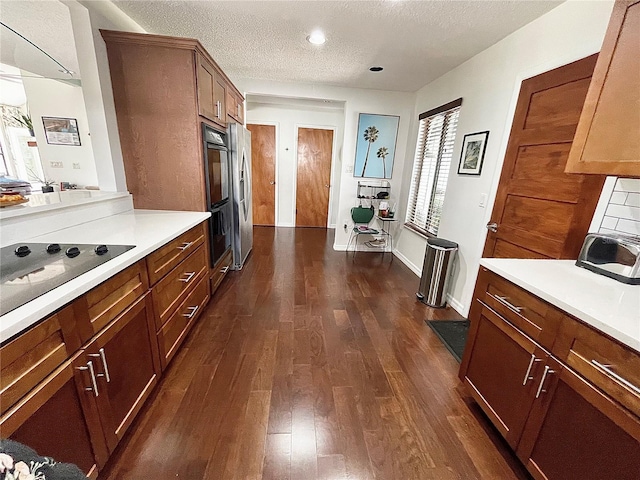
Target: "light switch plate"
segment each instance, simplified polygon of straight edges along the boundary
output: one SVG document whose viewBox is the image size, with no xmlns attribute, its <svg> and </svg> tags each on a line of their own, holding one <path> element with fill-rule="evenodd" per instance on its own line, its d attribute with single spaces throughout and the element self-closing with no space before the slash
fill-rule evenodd
<svg viewBox="0 0 640 480">
<path fill-rule="evenodd" d="M 483 193 L 481 194 L 480 195 L 479 203 L 478 205 L 483 208 L 486 207 L 487 201 L 487 194 Z"/>
<path fill-rule="evenodd" d="M 81 169 L 80 163 L 78 163 L 74 162 L 73 165 L 73 169 Z"/>
<path fill-rule="evenodd" d="M 53 168 L 63 168 L 63 162 L 61 161 L 50 161 L 50 167 Z"/>
<path fill-rule="evenodd" d="M 346 173 L 353 173 L 353 165 L 347 165 L 346 169 Z"/>
</svg>

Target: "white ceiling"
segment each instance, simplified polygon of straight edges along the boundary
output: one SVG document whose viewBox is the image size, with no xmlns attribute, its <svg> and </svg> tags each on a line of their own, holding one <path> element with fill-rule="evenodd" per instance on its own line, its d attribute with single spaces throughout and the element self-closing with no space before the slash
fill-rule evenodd
<svg viewBox="0 0 640 480">
<path fill-rule="evenodd" d="M 0 0 L 0 20 L 43 50 L 66 68 L 75 72 L 73 78 L 79 79 L 79 70 L 69 8 L 57 0 Z M 41 52 L 27 42 L 5 28 L 0 26 L 0 62 L 9 65 L 50 78 L 70 78 L 57 71 L 61 68 Z"/>
<path fill-rule="evenodd" d="M 561 3 L 561 1 L 529 0 L 466 0 L 312 1 L 236 1 L 114 0 L 115 4 L 148 32 L 199 39 L 232 80 L 243 78 L 326 84 L 350 87 L 405 91 L 415 91 Z M 309 44 L 305 38 L 317 27 L 326 33 L 327 42 L 319 47 Z M 385 71 L 378 73 L 368 72 L 369 66 L 383 66 Z"/>
</svg>

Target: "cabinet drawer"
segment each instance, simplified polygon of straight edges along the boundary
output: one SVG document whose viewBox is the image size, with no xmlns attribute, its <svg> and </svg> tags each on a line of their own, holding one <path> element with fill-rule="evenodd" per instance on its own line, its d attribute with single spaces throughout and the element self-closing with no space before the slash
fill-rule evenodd
<svg viewBox="0 0 640 480">
<path fill-rule="evenodd" d="M 193 289 L 200 279 L 208 270 L 204 246 L 199 246 L 196 251 L 161 280 L 153 289 L 153 298 L 156 317 L 156 326 L 159 330 L 164 324 L 189 291 Z"/>
<path fill-rule="evenodd" d="M 205 275 L 192 292 L 186 298 L 167 321 L 157 335 L 160 353 L 161 363 L 163 370 L 167 366 L 181 344 L 193 324 L 207 304 L 209 297 L 208 279 Z"/>
<path fill-rule="evenodd" d="M 75 304 L 71 304 L 6 344 L 0 348 L 0 405 L 1 413 L 5 412 L 22 397 L 31 390 L 73 354 L 81 345 L 81 340 L 75 328 L 75 319 L 81 315 Z"/>
<path fill-rule="evenodd" d="M 481 277 L 478 285 L 481 291 L 476 291 L 477 297 L 535 341 L 545 348 L 550 349 L 554 342 L 561 322 L 564 315 L 561 311 L 534 296 L 534 295 L 485 269 L 481 268 Z"/>
<path fill-rule="evenodd" d="M 213 294 L 224 278 L 230 268 L 232 262 L 233 256 L 232 251 L 233 250 L 229 249 L 212 270 L 211 281 L 211 294 Z"/>
<path fill-rule="evenodd" d="M 86 301 L 89 314 L 89 326 L 78 324 L 83 342 L 87 341 L 138 299 L 148 291 L 148 280 L 145 262 L 142 260 L 119 273 L 84 295 L 84 301 Z"/>
<path fill-rule="evenodd" d="M 585 325 L 570 317 L 565 317 L 559 336 L 553 351 L 555 355 L 592 383 L 635 414 L 640 416 L 640 354 L 615 342 L 601 333 Z"/>
<path fill-rule="evenodd" d="M 191 254 L 200 245 L 205 241 L 205 228 L 203 223 L 191 229 L 152 253 L 147 258 L 147 265 L 150 285 L 154 285 L 177 265 Z"/>
</svg>

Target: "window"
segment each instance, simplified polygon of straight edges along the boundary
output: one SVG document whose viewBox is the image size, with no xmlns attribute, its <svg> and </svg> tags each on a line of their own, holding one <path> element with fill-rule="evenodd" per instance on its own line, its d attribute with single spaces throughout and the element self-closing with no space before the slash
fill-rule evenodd
<svg viewBox="0 0 640 480">
<path fill-rule="evenodd" d="M 460 107 L 462 103 L 461 98 L 437 108 L 421 114 L 419 118 L 420 122 L 406 217 L 406 225 L 422 233 L 437 235 L 442 211 L 455 138 Z"/>
</svg>

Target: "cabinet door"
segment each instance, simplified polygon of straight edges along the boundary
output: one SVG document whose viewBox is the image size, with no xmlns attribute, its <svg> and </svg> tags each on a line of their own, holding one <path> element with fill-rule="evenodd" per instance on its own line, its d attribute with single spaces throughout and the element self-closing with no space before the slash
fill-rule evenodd
<svg viewBox="0 0 640 480">
<path fill-rule="evenodd" d="M 581 378 L 567 367 L 563 366 L 553 359 L 549 359 L 546 366 L 548 370 L 539 397 L 535 402 L 517 453 L 535 478 L 553 480 L 577 479 L 586 480 L 614 479 L 619 480 L 637 480 L 640 476 L 640 421 L 611 399 Z"/>
<path fill-rule="evenodd" d="M 84 353 L 86 359 L 93 361 L 96 369 L 97 385 L 99 394 L 96 398 L 107 444 L 112 452 L 120 440 L 157 383 L 160 371 L 157 342 L 155 337 L 154 322 L 152 314 L 151 298 L 149 294 L 142 297 L 124 312 L 93 340 Z"/>
<path fill-rule="evenodd" d="M 237 111 L 237 116 L 236 118 L 240 124 L 244 124 L 244 99 L 241 95 L 237 95 L 235 106 Z"/>
<path fill-rule="evenodd" d="M 214 97 L 215 117 L 213 120 L 222 125 L 226 125 L 226 118 L 227 114 L 226 109 L 226 92 L 227 88 L 224 79 L 220 75 L 216 73 L 215 77 L 214 90 Z"/>
<path fill-rule="evenodd" d="M 214 93 L 216 81 L 216 73 L 214 68 L 202 55 L 197 55 L 197 81 L 198 103 L 198 114 L 210 120 L 216 120 L 216 106 Z"/>
<path fill-rule="evenodd" d="M 624 176 L 640 176 L 640 84 L 640 1 L 626 1 L 616 2 L 594 72 L 567 163 L 566 171 L 572 173 L 610 174 Z"/>
<path fill-rule="evenodd" d="M 491 309 L 484 305 L 476 319 L 472 318 L 472 328 L 470 332 L 471 349 L 470 358 L 463 380 L 468 387 L 472 395 L 510 445 L 515 448 L 521 435 L 534 398 L 536 380 L 540 374 L 540 368 L 547 356 L 544 351 Z"/>
<path fill-rule="evenodd" d="M 64 363 L 3 416 L 0 420 L 0 437 L 12 439 L 33 448 L 40 456 L 49 456 L 60 462 L 67 462 L 75 464 L 91 477 L 96 478 L 98 467 L 106 462 L 107 452 L 94 400 L 93 392 L 84 388 L 92 388 L 89 376 L 82 373 L 77 367 L 87 367 L 82 362 L 81 353 L 75 358 Z"/>
</svg>

